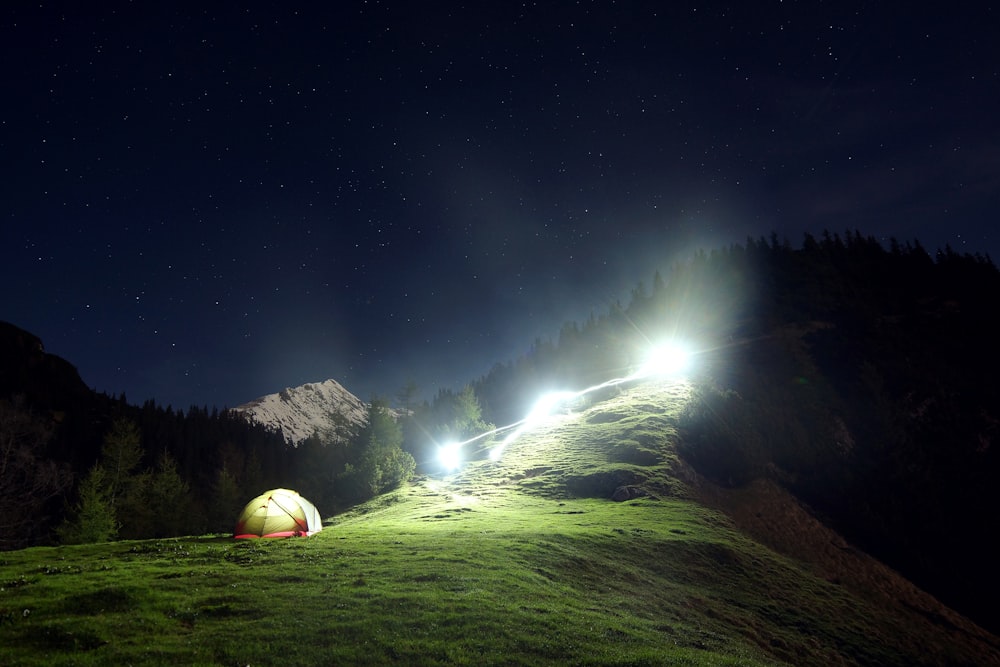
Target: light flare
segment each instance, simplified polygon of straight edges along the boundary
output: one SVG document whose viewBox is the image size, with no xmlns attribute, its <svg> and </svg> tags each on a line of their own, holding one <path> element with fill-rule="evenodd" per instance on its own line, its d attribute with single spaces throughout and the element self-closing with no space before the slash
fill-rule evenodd
<svg viewBox="0 0 1000 667">
<path fill-rule="evenodd" d="M 688 370 L 691 362 L 691 351 L 685 346 L 674 343 L 662 345 L 652 350 L 639 370 L 629 378 L 638 379 L 653 376 L 669 376 L 683 373 Z"/>
<path fill-rule="evenodd" d="M 496 428 L 460 442 L 451 442 L 438 448 L 438 460 L 446 471 L 450 472 L 460 468 L 463 459 L 461 450 L 466 445 L 481 439 L 510 431 L 501 443 L 491 448 L 488 455 L 491 461 L 498 461 L 507 447 L 523 433 L 541 423 L 557 409 L 568 407 L 573 401 L 589 393 L 628 382 L 655 377 L 666 377 L 680 375 L 690 370 L 693 352 L 686 346 L 675 343 L 660 345 L 652 351 L 637 371 L 625 377 L 612 379 L 579 391 L 557 391 L 544 394 L 533 406 L 526 417 L 509 425 Z"/>
<path fill-rule="evenodd" d="M 439 447 L 437 456 L 440 463 L 446 470 L 450 472 L 459 468 L 462 463 L 462 457 L 461 448 L 463 443 L 451 442 Z"/>
</svg>

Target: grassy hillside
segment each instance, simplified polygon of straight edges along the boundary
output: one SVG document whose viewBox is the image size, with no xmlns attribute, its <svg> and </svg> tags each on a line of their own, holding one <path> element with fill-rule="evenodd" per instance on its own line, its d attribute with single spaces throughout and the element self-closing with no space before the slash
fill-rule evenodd
<svg viewBox="0 0 1000 667">
<path fill-rule="evenodd" d="M 576 413 L 555 415 L 510 445 L 501 461 L 476 460 L 449 478 L 426 478 L 329 520 L 323 532 L 309 539 L 238 542 L 218 535 L 0 553 L 0 665 L 204 664 L 212 665 L 365 664 L 555 664 L 680 665 L 1000 664 L 1000 641 L 944 607 L 839 540 L 776 487 L 753 485 L 735 492 L 718 489 L 698 477 L 675 455 L 677 416 L 691 389 L 681 382 L 637 387 Z M 608 499 L 623 484 L 648 495 L 623 502 Z"/>
</svg>

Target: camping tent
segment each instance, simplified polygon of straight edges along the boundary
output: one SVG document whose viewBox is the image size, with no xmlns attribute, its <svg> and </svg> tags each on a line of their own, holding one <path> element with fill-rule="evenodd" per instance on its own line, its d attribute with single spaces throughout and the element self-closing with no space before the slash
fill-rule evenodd
<svg viewBox="0 0 1000 667">
<path fill-rule="evenodd" d="M 284 489 L 273 489 L 262 494 L 248 503 L 240 514 L 234 533 L 234 538 L 309 536 L 320 531 L 322 527 L 319 513 L 315 506 L 295 491 Z"/>
</svg>

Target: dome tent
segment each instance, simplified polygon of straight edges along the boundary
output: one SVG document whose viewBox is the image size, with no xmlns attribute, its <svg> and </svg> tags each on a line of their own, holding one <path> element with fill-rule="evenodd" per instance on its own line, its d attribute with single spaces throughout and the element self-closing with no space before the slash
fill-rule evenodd
<svg viewBox="0 0 1000 667">
<path fill-rule="evenodd" d="M 286 489 L 272 489 L 256 497 L 245 506 L 238 519 L 234 533 L 234 538 L 309 536 L 322 530 L 321 519 L 318 511 L 314 505 L 295 491 Z"/>
</svg>

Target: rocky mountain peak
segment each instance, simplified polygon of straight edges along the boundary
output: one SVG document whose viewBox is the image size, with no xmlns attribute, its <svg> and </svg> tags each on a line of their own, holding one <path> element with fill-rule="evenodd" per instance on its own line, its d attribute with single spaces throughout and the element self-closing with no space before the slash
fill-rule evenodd
<svg viewBox="0 0 1000 667">
<path fill-rule="evenodd" d="M 316 434 L 328 441 L 344 440 L 344 433 L 366 424 L 368 405 L 333 379 L 320 382 L 309 383 L 296 387 L 286 388 L 276 393 L 266 395 L 234 408 L 235 412 L 241 413 L 249 420 L 279 430 L 288 444 L 296 445 Z"/>
</svg>

